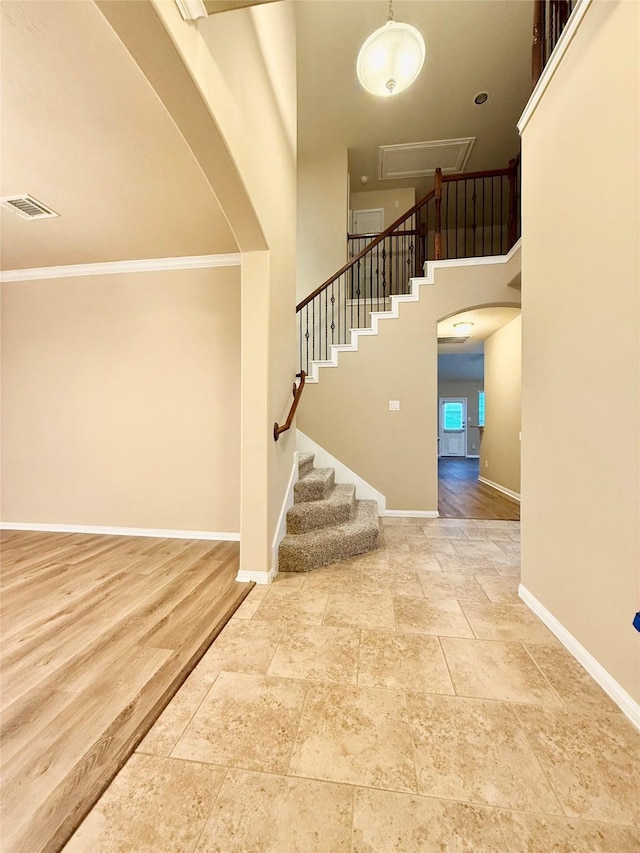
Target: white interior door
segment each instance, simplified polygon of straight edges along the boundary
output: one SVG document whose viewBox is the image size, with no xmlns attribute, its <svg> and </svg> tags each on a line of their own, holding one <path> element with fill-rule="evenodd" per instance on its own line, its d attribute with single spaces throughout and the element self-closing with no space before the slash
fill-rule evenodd
<svg viewBox="0 0 640 853">
<path fill-rule="evenodd" d="M 384 209 L 366 209 L 362 210 L 354 210 L 352 213 L 353 223 L 353 234 L 357 235 L 372 234 L 380 234 L 384 229 Z"/>
<path fill-rule="evenodd" d="M 466 456 L 467 432 L 467 397 L 453 398 L 446 398 L 440 398 L 439 455 L 444 456 Z"/>
</svg>

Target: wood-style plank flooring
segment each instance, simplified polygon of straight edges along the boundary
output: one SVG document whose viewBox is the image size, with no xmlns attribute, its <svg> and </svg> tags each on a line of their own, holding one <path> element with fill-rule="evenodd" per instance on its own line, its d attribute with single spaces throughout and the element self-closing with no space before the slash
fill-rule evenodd
<svg viewBox="0 0 640 853">
<path fill-rule="evenodd" d="M 441 517 L 501 520 L 520 520 L 520 506 L 518 502 L 482 483 L 478 482 L 479 460 L 461 457 L 440 457 L 438 461 L 439 479 L 439 494 L 438 509 Z"/>
<path fill-rule="evenodd" d="M 62 847 L 253 586 L 236 583 L 239 543 L 7 531 L 1 533 L 1 723 L 0 846 L 3 853 L 52 853 Z"/>
</svg>

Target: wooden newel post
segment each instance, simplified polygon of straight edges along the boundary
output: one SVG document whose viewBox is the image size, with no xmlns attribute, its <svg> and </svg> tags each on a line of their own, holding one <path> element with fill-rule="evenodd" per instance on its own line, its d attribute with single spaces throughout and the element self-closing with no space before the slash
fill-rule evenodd
<svg viewBox="0 0 640 853">
<path fill-rule="evenodd" d="M 517 160 L 513 159 L 509 161 L 509 173 L 508 177 L 509 185 L 508 226 L 508 248 L 510 249 L 515 243 L 517 239 L 518 215 L 517 206 L 518 202 L 517 195 Z"/>
<path fill-rule="evenodd" d="M 443 177 L 441 169 L 437 168 L 435 174 L 435 182 L 434 186 L 435 194 L 435 224 L 434 247 L 434 255 L 436 261 L 442 259 L 442 244 L 441 221 L 441 206 Z"/>
<path fill-rule="evenodd" d="M 545 0 L 534 0 L 533 38 L 532 49 L 532 86 L 534 88 L 542 72 L 544 64 L 544 47 L 545 25 Z"/>
</svg>

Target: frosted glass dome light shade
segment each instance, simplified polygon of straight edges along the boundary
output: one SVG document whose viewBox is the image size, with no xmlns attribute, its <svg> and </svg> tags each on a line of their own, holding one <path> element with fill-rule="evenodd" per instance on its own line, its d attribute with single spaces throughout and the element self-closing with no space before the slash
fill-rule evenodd
<svg viewBox="0 0 640 853">
<path fill-rule="evenodd" d="M 422 69 L 426 55 L 425 43 L 421 34 L 416 28 L 409 24 L 389 20 L 386 24 L 375 31 L 367 38 L 359 52 L 356 68 L 358 78 L 363 87 L 372 94 L 383 97 L 387 97 L 400 93 L 413 83 Z"/>
</svg>

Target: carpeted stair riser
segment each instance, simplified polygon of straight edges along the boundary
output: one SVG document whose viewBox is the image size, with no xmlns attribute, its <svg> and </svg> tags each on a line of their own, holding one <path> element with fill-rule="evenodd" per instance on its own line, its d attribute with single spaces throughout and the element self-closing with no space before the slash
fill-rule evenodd
<svg viewBox="0 0 640 853">
<path fill-rule="evenodd" d="M 313 470 L 315 454 L 313 453 L 298 453 L 298 475 L 299 479 L 303 478 Z"/>
<path fill-rule="evenodd" d="M 331 468 L 314 468 L 298 481 L 294 486 L 294 503 L 298 503 L 310 501 L 323 500 L 327 499 L 332 492 L 335 485 L 335 471 Z"/>
<path fill-rule="evenodd" d="M 347 522 L 354 516 L 356 511 L 355 486 L 351 484 L 340 484 L 335 486 L 328 499 L 298 503 L 287 511 L 287 533 L 292 534 L 299 534 L 326 527 L 333 526 Z"/>
<path fill-rule="evenodd" d="M 304 572 L 378 548 L 379 527 L 376 501 L 355 500 L 355 485 L 335 484 L 335 473 L 333 468 L 314 468 L 314 453 L 300 453 L 298 459 L 299 480 L 294 487 L 294 506 L 287 512 L 287 534 L 281 542 L 279 550 L 279 570 L 286 572 Z"/>
<path fill-rule="evenodd" d="M 377 506 L 375 501 L 361 500 L 356 502 L 356 511 L 354 517 L 345 523 L 295 535 L 289 534 L 282 540 L 279 551 L 279 570 L 285 572 L 304 572 L 378 548 L 378 527 Z"/>
</svg>

